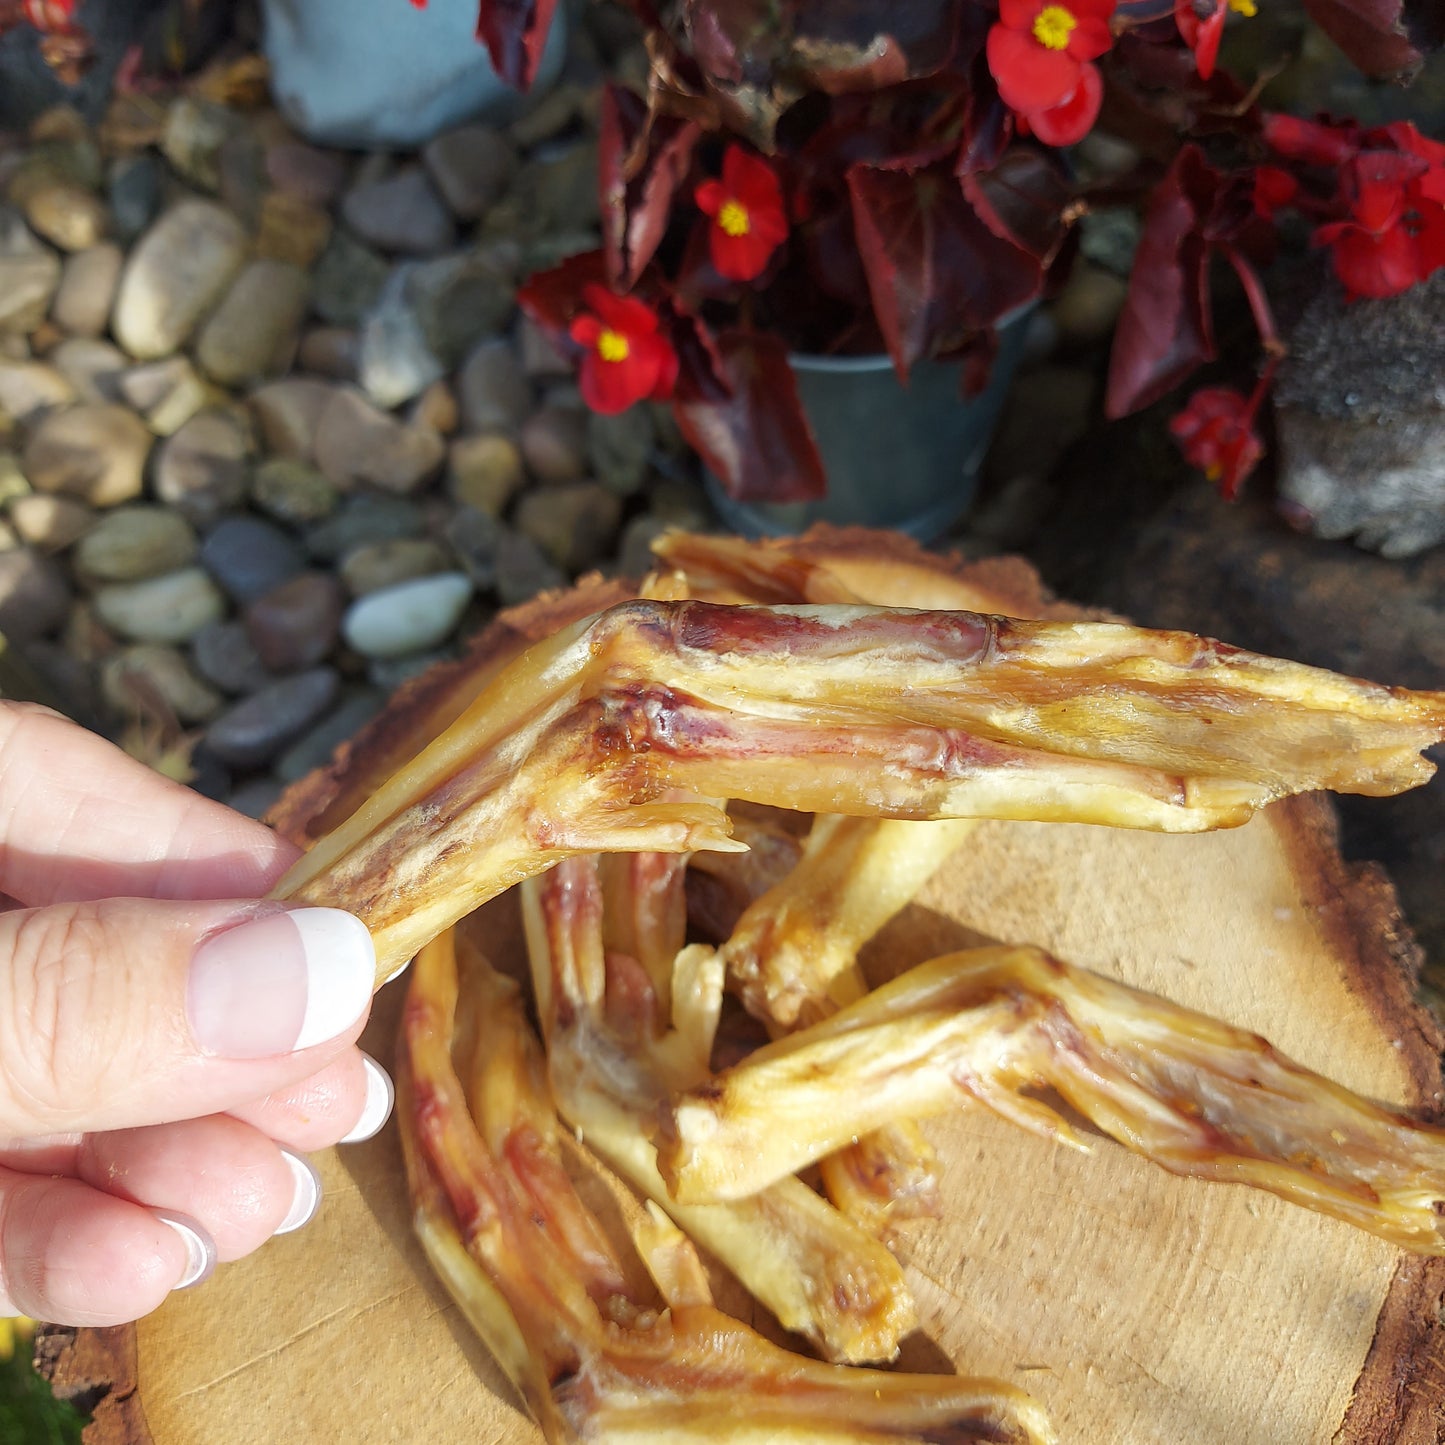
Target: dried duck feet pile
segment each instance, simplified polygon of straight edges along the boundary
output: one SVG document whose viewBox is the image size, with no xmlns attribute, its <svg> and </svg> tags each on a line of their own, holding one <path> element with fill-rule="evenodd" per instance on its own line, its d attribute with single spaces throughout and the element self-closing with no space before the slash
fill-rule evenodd
<svg viewBox="0 0 1445 1445">
<path fill-rule="evenodd" d="M 280 894 L 354 909 L 373 929 L 382 979 L 419 951 L 403 1027 L 404 1129 L 418 1228 L 430 1259 L 553 1439 L 1051 1440 L 1038 1406 L 1007 1383 L 862 1371 L 787 1354 L 714 1309 L 695 1241 L 830 1362 L 888 1361 L 914 1319 L 901 1271 L 884 1243 L 902 1218 L 930 1212 L 936 1198 L 931 1155 L 914 1119 L 971 1100 L 1070 1142 L 1077 1137 L 1031 1090 L 1047 1086 L 1105 1132 L 1177 1172 L 1253 1183 L 1424 1252 L 1445 1253 L 1436 1219 L 1445 1191 L 1445 1134 L 1362 1100 L 1277 1056 L 1263 1041 L 1019 946 L 935 959 L 866 997 L 855 955 L 981 817 L 1065 820 L 1183 832 L 1236 825 L 1271 800 L 1304 790 L 1395 793 L 1429 776 L 1420 751 L 1445 735 L 1445 696 L 1373 686 L 1179 634 L 979 615 L 990 599 L 930 577 L 927 605 L 969 610 L 897 611 L 897 578 L 843 575 L 792 549 L 673 537 L 645 597 L 578 621 L 479 677 L 471 704 L 300 862 Z M 459 979 L 451 927 L 489 898 L 521 882 L 542 1050 L 535 1045 L 514 986 L 472 955 Z M 648 1203 L 627 1215 L 641 1280 L 571 1183 L 576 1138 Z M 728 985 L 775 1041 L 716 1075 L 718 1020 Z M 804 843 L 738 802 L 817 814 Z M 710 922 L 715 938 L 689 944 L 689 875 L 700 881 L 692 931 Z M 793 1172 L 819 1159 L 822 1194 Z"/>
</svg>

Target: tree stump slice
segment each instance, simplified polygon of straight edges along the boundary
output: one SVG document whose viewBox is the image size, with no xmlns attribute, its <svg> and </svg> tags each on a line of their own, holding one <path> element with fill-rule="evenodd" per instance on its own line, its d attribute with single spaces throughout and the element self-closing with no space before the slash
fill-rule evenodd
<svg viewBox="0 0 1445 1445">
<path fill-rule="evenodd" d="M 904 1346 L 909 1362 L 946 1355 L 960 1373 L 998 1374 L 1037 1395 L 1064 1441 L 1091 1445 L 1427 1445 L 1445 1438 L 1445 1260 L 1414 1258 L 1371 1236 L 1247 1188 L 1177 1178 L 1101 1137 L 1087 1156 L 1029 1135 L 974 1106 L 927 1125 L 944 1163 L 945 1218 L 917 1226 L 903 1248 L 926 1339 Z M 1432 1114 L 1442 1105 L 1439 1032 L 1412 995 L 1419 959 L 1381 872 L 1340 862 L 1330 803 L 1310 796 L 1275 805 L 1241 830 L 1181 838 L 1071 825 L 986 822 L 864 956 L 876 977 L 947 950 L 987 939 L 1040 944 L 1068 960 L 1264 1034 L 1292 1058 L 1370 1097 Z M 318 1157 L 326 1198 L 315 1221 L 169 1301 L 134 1332 L 143 1413 L 103 1445 L 259 1445 L 279 1439 L 534 1445 L 541 1437 L 426 1265 L 412 1233 L 394 1124 L 372 1141 Z M 278 814 L 293 834 L 334 803 L 338 779 L 381 751 L 407 709 L 443 707 L 497 640 L 488 633 L 461 669 L 403 692 L 379 724 L 331 769 L 296 785 Z M 495 958 L 521 948 L 513 900 L 500 898 L 474 922 Z M 385 1063 L 391 1058 L 402 989 L 380 995 L 363 1045 Z M 550 624 L 567 606 L 551 599 Z"/>
</svg>

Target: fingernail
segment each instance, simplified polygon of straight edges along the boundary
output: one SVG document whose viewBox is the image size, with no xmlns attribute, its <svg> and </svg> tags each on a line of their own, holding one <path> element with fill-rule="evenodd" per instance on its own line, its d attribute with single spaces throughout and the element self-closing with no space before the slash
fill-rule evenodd
<svg viewBox="0 0 1445 1445">
<path fill-rule="evenodd" d="M 374 1137 L 382 1128 L 391 1114 L 394 1102 L 394 1086 L 387 1072 L 373 1059 L 363 1052 L 362 1057 L 367 1083 L 365 1104 L 361 1115 L 351 1130 L 337 1142 L 344 1144 L 358 1143 Z"/>
<path fill-rule="evenodd" d="M 274 1231 L 275 1235 L 287 1234 L 303 1226 L 315 1215 L 320 1203 L 322 1188 L 319 1176 L 307 1160 L 283 1147 L 281 1152 L 291 1170 L 294 1179 L 295 1189 L 291 1206 L 286 1216 Z"/>
<path fill-rule="evenodd" d="M 187 1267 L 172 1291 L 188 1289 L 210 1278 L 216 1264 L 217 1254 L 215 1243 L 204 1229 L 189 1216 L 162 1209 L 151 1209 L 153 1216 L 176 1231 L 185 1244 L 187 1252 Z"/>
<path fill-rule="evenodd" d="M 188 987 L 188 1013 L 193 1036 L 202 1050 L 228 1058 L 264 1057 L 306 1048 L 334 1037 L 353 1025 L 366 1008 L 374 984 L 375 954 L 370 935 L 359 919 L 339 909 L 308 908 L 270 914 L 211 936 L 197 950 L 191 963 Z"/>
</svg>

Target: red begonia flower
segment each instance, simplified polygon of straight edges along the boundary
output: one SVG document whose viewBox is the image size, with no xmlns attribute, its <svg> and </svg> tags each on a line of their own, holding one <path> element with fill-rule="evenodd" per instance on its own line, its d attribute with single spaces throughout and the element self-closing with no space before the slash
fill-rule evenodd
<svg viewBox="0 0 1445 1445">
<path fill-rule="evenodd" d="M 1000 0 L 1000 21 L 991 27 L 986 42 L 987 63 L 1005 103 L 1013 110 L 1029 116 L 1059 107 L 1072 99 L 1083 82 L 1083 64 L 1103 54 L 1113 44 L 1108 22 L 1115 9 L 1114 0 Z"/>
<path fill-rule="evenodd" d="M 74 28 L 77 0 L 24 0 L 23 9 L 26 18 L 36 30 L 61 34 Z"/>
<path fill-rule="evenodd" d="M 1263 443 L 1253 429 L 1254 401 L 1233 388 L 1207 387 L 1195 391 L 1182 411 L 1170 419 L 1169 430 L 1178 442 L 1187 461 L 1204 472 L 1207 478 L 1217 486 L 1225 500 L 1234 500 L 1242 484 L 1263 454 Z"/>
<path fill-rule="evenodd" d="M 1265 143 L 1282 156 L 1311 165 L 1339 166 L 1359 151 L 1362 137 L 1360 129 L 1353 121 L 1338 125 L 1309 120 L 1278 113 L 1268 113 L 1264 116 L 1261 133 Z"/>
<path fill-rule="evenodd" d="M 616 295 L 600 285 L 591 284 L 583 288 L 583 300 L 589 309 L 576 316 L 568 330 L 573 341 L 585 348 L 580 367 L 579 384 L 583 399 L 592 410 L 605 414 L 617 414 L 643 399 L 663 400 L 671 395 L 678 371 L 678 359 L 668 339 L 659 330 L 659 317 L 648 305 L 634 297 Z"/>
<path fill-rule="evenodd" d="M 1273 220 L 1277 212 L 1294 201 L 1299 192 L 1299 184 L 1296 178 L 1288 172 L 1273 166 L 1260 166 L 1255 169 L 1252 199 L 1254 213 L 1265 220 Z"/>
<path fill-rule="evenodd" d="M 713 223 L 709 230 L 710 258 L 719 274 L 733 281 L 753 280 L 763 271 L 777 247 L 786 239 L 789 228 L 781 184 L 768 162 L 736 145 L 729 145 L 724 155 L 721 180 L 710 179 L 700 184 L 693 195 L 697 206 Z"/>
<path fill-rule="evenodd" d="M 1021 129 L 1029 131 L 1046 144 L 1054 146 L 1076 145 L 1091 130 L 1100 110 L 1103 96 L 1103 82 L 1097 67 L 1086 61 L 1081 67 L 1080 83 L 1073 95 L 1057 106 L 1045 110 L 1020 114 Z"/>
<path fill-rule="evenodd" d="M 1213 74 L 1227 14 L 1232 11 L 1251 18 L 1258 12 L 1254 0 L 1175 0 L 1174 9 L 1176 23 L 1185 42 L 1194 53 L 1197 73 L 1203 79 L 1208 80 Z"/>
</svg>

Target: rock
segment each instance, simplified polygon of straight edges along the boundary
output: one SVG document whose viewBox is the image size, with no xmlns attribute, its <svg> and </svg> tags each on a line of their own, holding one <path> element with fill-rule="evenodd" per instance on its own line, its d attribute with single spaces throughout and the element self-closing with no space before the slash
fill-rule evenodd
<svg viewBox="0 0 1445 1445">
<path fill-rule="evenodd" d="M 492 338 L 478 344 L 468 356 L 457 377 L 456 384 L 463 425 L 469 431 L 514 431 L 521 426 L 532 406 L 532 388 L 511 345 L 504 338 Z"/>
<path fill-rule="evenodd" d="M 273 765 L 273 772 L 284 782 L 294 782 L 314 769 L 328 763 L 337 748 L 354 737 L 379 711 L 385 700 L 385 693 L 378 689 L 367 687 L 351 690 L 333 711 L 282 754 Z"/>
<path fill-rule="evenodd" d="M 302 573 L 267 591 L 248 605 L 244 617 L 245 628 L 264 666 L 274 673 L 289 673 L 317 665 L 330 653 L 337 639 L 343 603 L 341 586 L 332 574 L 312 571 Z"/>
<path fill-rule="evenodd" d="M 281 456 L 272 458 L 258 467 L 251 481 L 250 499 L 259 508 L 278 520 L 295 527 L 324 519 L 334 511 L 339 499 L 337 491 L 319 470 L 309 463 L 298 458 Z"/>
<path fill-rule="evenodd" d="M 0 412 L 21 423 L 32 423 L 47 412 L 66 405 L 75 398 L 75 390 L 70 381 L 54 367 L 42 362 L 0 358 Z"/>
<path fill-rule="evenodd" d="M 517 328 L 518 351 L 524 375 L 538 381 L 561 377 L 572 378 L 575 372 L 575 363 L 549 335 L 524 315 Z"/>
<path fill-rule="evenodd" d="M 244 624 L 239 621 L 216 621 L 200 629 L 191 640 L 190 651 L 196 669 L 206 680 L 228 694 L 240 695 L 258 692 L 276 680 L 263 664 Z"/>
<path fill-rule="evenodd" d="M 203 409 L 217 400 L 217 392 L 198 375 L 187 357 L 176 356 L 131 367 L 118 378 L 118 389 L 123 400 L 144 417 L 151 431 L 158 436 L 171 436 Z"/>
<path fill-rule="evenodd" d="M 390 659 L 433 648 L 448 636 L 459 621 L 472 594 L 472 583 L 465 574 L 449 572 L 412 580 L 361 597 L 348 608 L 342 624 L 344 638 L 352 648 L 369 658 Z"/>
<path fill-rule="evenodd" d="M 620 496 L 631 496 L 640 489 L 647 475 L 655 438 L 655 429 L 651 411 L 647 407 L 633 406 L 623 413 L 612 415 L 588 413 L 586 424 L 586 444 L 591 470 L 602 483 Z"/>
<path fill-rule="evenodd" d="M 516 171 L 518 162 L 515 148 L 499 131 L 484 125 L 467 125 L 443 133 L 430 140 L 422 150 L 422 159 L 432 180 L 455 216 L 465 222 L 478 220 L 505 191 Z"/>
<path fill-rule="evenodd" d="M 413 255 L 435 255 L 450 248 L 455 238 L 453 219 L 421 167 L 407 166 L 385 179 L 353 186 L 342 202 L 342 215 L 348 225 L 366 243 L 380 250 Z"/>
<path fill-rule="evenodd" d="M 244 124 L 243 118 L 228 108 L 193 95 L 183 95 L 172 104 L 167 115 L 161 150 L 176 171 L 201 189 L 214 193 L 221 189 L 221 151 L 228 141 L 239 134 Z"/>
<path fill-rule="evenodd" d="M 344 157 L 333 150 L 327 150 L 296 141 L 287 141 L 268 146 L 265 155 L 266 170 L 270 180 L 280 193 L 291 196 L 313 207 L 324 208 L 331 206 L 344 190 L 350 168 Z"/>
<path fill-rule="evenodd" d="M 286 262 L 305 269 L 314 265 L 329 243 L 334 224 L 326 211 L 279 191 L 269 193 L 261 200 L 256 247 L 258 256 Z"/>
<path fill-rule="evenodd" d="M 163 167 L 152 153 L 120 156 L 112 162 L 107 178 L 107 190 L 115 233 L 122 243 L 129 243 L 141 234 L 154 220 L 160 208 L 163 190 Z"/>
<path fill-rule="evenodd" d="M 224 706 L 221 694 L 195 675 L 182 653 L 173 647 L 159 644 L 140 644 L 124 648 L 104 661 L 100 675 L 102 695 L 111 706 L 122 714 L 134 714 L 153 698 L 159 698 L 182 724 L 202 723 L 213 717 Z"/>
<path fill-rule="evenodd" d="M 249 396 L 249 405 L 259 427 L 266 449 L 278 456 L 310 460 L 314 455 L 316 434 L 322 414 L 340 390 L 331 383 L 304 377 L 290 376 L 258 388 Z"/>
<path fill-rule="evenodd" d="M 385 694 L 390 694 L 407 682 L 425 673 L 440 663 L 452 660 L 455 654 L 449 648 L 438 648 L 397 658 L 371 660 L 367 667 L 366 676 L 370 685 Z"/>
<path fill-rule="evenodd" d="M 358 332 L 350 328 L 323 326 L 308 328 L 303 334 L 297 357 L 297 363 L 301 369 L 342 381 L 356 381 L 360 368 L 360 344 Z"/>
<path fill-rule="evenodd" d="M 106 331 L 125 257 L 119 247 L 107 242 L 76 251 L 64 264 L 61 280 L 52 304 L 51 315 L 56 324 L 72 336 L 99 337 Z"/>
<path fill-rule="evenodd" d="M 35 490 L 74 497 L 96 507 L 111 507 L 134 498 L 142 491 L 143 474 L 152 439 L 144 424 L 130 412 L 116 405 L 81 405 L 47 415 L 33 431 L 24 451 L 23 468 Z"/>
<path fill-rule="evenodd" d="M 59 258 L 32 234 L 20 213 L 12 207 L 0 204 L 0 335 L 30 333 L 44 321 L 61 278 L 62 267 Z"/>
<path fill-rule="evenodd" d="M 202 200 L 184 200 L 169 208 L 135 246 L 123 271 L 111 325 L 118 342 L 137 359 L 158 359 L 179 349 L 225 292 L 246 259 L 246 234 L 240 222 L 220 205 Z"/>
<path fill-rule="evenodd" d="M 209 409 L 198 413 L 160 444 L 153 476 L 155 496 L 182 512 L 193 524 L 205 530 L 223 513 L 241 503 L 247 492 L 251 439 L 245 426 L 231 410 Z"/>
<path fill-rule="evenodd" d="M 0 506 L 4 506 L 16 499 L 30 494 L 32 489 L 22 470 L 18 459 L 12 452 L 0 450 Z"/>
<path fill-rule="evenodd" d="M 497 552 L 495 586 L 499 598 L 504 606 L 519 605 L 543 591 L 567 587 L 569 578 L 545 556 L 536 542 L 526 535 L 509 533 Z"/>
<path fill-rule="evenodd" d="M 510 320 L 514 307 L 515 282 L 509 273 L 501 268 L 487 251 L 477 249 L 414 265 L 406 274 L 405 297 L 416 315 L 431 352 L 449 369 L 458 365 L 479 337 L 499 330 Z"/>
<path fill-rule="evenodd" d="M 1077 366 L 1044 365 L 1020 374 L 1015 380 L 1003 410 L 999 427 L 985 464 L 985 475 L 1001 484 L 1021 476 L 1047 479 L 1099 415 L 1099 379 L 1094 369 L 1081 363 Z M 1040 426 L 1040 417 L 1048 417 L 1049 426 Z"/>
<path fill-rule="evenodd" d="M 407 494 L 421 487 L 441 466 L 446 450 L 444 441 L 435 431 L 402 423 L 375 408 L 359 393 L 339 389 L 320 417 L 316 440 L 316 462 L 327 478 L 344 491 L 358 484 L 375 486 L 390 492 Z"/>
<path fill-rule="evenodd" d="M 461 503 L 499 518 L 527 479 L 519 447 L 511 438 L 498 432 L 460 438 L 452 443 L 448 455 L 448 483 L 451 496 Z"/>
<path fill-rule="evenodd" d="M 1128 291 L 1128 280 L 1102 267 L 1083 262 L 1075 266 L 1065 287 L 1049 308 L 1061 340 L 1076 345 L 1086 345 L 1105 340 L 1112 332 Z"/>
<path fill-rule="evenodd" d="M 624 526 L 618 552 L 618 573 L 625 578 L 642 578 L 657 565 L 652 550 L 652 542 L 668 530 L 667 524 L 649 512 L 635 517 Z"/>
<path fill-rule="evenodd" d="M 308 529 L 305 535 L 306 544 L 312 556 L 320 561 L 333 562 L 358 547 L 371 543 L 421 535 L 425 528 L 423 513 L 415 504 L 401 497 L 361 494 L 345 498 L 335 516 Z"/>
<path fill-rule="evenodd" d="M 100 622 L 121 636 L 136 642 L 183 643 L 207 624 L 220 618 L 225 612 L 225 599 L 205 571 L 195 566 L 142 581 L 112 584 L 100 588 L 92 599 Z"/>
<path fill-rule="evenodd" d="M 69 497 L 37 494 L 16 498 L 9 506 L 8 519 L 21 541 L 44 553 L 61 551 L 75 543 L 94 522 L 96 514 L 84 504 Z"/>
<path fill-rule="evenodd" d="M 367 544 L 350 551 L 343 559 L 339 571 L 346 588 L 354 598 L 421 577 L 454 570 L 455 562 L 446 549 L 436 542 L 425 538 L 402 538 Z"/>
<path fill-rule="evenodd" d="M 445 531 L 446 540 L 479 591 L 491 591 L 497 586 L 499 555 L 510 542 L 511 535 L 505 525 L 488 513 L 469 506 L 460 506 L 448 521 Z"/>
<path fill-rule="evenodd" d="M 259 820 L 263 819 L 277 803 L 285 790 L 285 784 L 276 778 L 267 776 L 260 776 L 244 783 L 234 789 L 224 801 L 234 810 L 248 817 Z"/>
<path fill-rule="evenodd" d="M 578 482 L 529 492 L 521 499 L 516 512 L 516 525 L 523 534 L 531 537 L 558 566 L 570 572 L 577 572 L 601 558 L 614 540 L 621 520 L 622 502 L 616 495 L 595 482 Z"/>
<path fill-rule="evenodd" d="M 195 356 L 202 369 L 219 383 L 238 388 L 285 369 L 293 355 L 307 304 L 308 279 L 303 271 L 286 261 L 262 259 L 249 263 L 236 277 L 220 304 L 201 330 Z"/>
<path fill-rule="evenodd" d="M 587 413 L 545 405 L 530 416 L 521 429 L 519 440 L 522 455 L 530 472 L 543 483 L 558 483 L 572 481 L 584 476 L 587 459 Z"/>
<path fill-rule="evenodd" d="M 332 706 L 339 688 L 339 677 L 333 669 L 322 667 L 302 672 L 276 682 L 229 708 L 212 722 L 206 733 L 206 745 L 223 763 L 235 768 L 260 768 L 315 723 Z"/>
<path fill-rule="evenodd" d="M 585 91 L 577 85 L 564 82 L 531 102 L 524 114 L 509 126 L 509 134 L 518 146 L 529 149 L 555 138 L 571 127 L 586 107 Z"/>
<path fill-rule="evenodd" d="M 408 266 L 400 266 L 393 272 L 374 309 L 365 319 L 360 330 L 356 377 L 369 397 L 381 408 L 394 408 L 421 394 L 427 387 L 444 376 L 447 368 L 431 348 L 419 317 L 406 298 Z"/>
<path fill-rule="evenodd" d="M 97 338 L 71 337 L 62 341 L 47 353 L 50 363 L 68 379 L 80 401 L 95 404 L 109 404 L 120 400 L 120 379 L 129 364 L 128 358 L 110 342 Z"/>
<path fill-rule="evenodd" d="M 219 175 L 219 198 L 226 207 L 240 219 L 249 232 L 255 233 L 259 225 L 265 198 L 271 190 L 265 167 L 263 143 L 254 130 L 245 129 L 230 137 L 222 144 L 217 159 Z"/>
<path fill-rule="evenodd" d="M 52 560 L 23 546 L 0 552 L 0 633 L 11 643 L 22 645 L 57 632 L 64 626 L 70 609 L 71 597 L 63 570 Z"/>
<path fill-rule="evenodd" d="M 598 224 L 599 209 L 598 186 L 598 148 L 596 140 L 588 139 L 549 145 L 533 153 L 517 176 L 513 192 L 534 231 L 541 234 L 590 230 Z"/>
<path fill-rule="evenodd" d="M 450 436 L 456 432 L 460 421 L 459 409 L 455 394 L 445 380 L 438 380 L 430 385 L 416 400 L 408 415 L 410 424 L 428 427 L 445 436 Z"/>
<path fill-rule="evenodd" d="M 235 603 L 244 606 L 301 573 L 306 567 L 305 551 L 292 536 L 262 519 L 242 515 L 224 518 L 203 538 L 199 559 L 212 577 Z"/>
<path fill-rule="evenodd" d="M 322 320 L 334 326 L 356 327 L 375 304 L 390 274 L 390 268 L 386 260 L 347 231 L 340 229 L 334 232 L 313 273 L 313 309 Z"/>
<path fill-rule="evenodd" d="M 77 545 L 71 561 L 77 576 L 90 585 L 138 581 L 176 571 L 189 565 L 198 553 L 199 543 L 189 522 L 173 510 L 140 503 L 104 513 Z"/>
<path fill-rule="evenodd" d="M 105 236 L 109 228 L 109 214 L 103 201 L 90 190 L 71 182 L 56 181 L 28 192 L 22 206 L 27 222 L 38 235 L 63 251 L 76 252 L 96 246 Z"/>
</svg>

